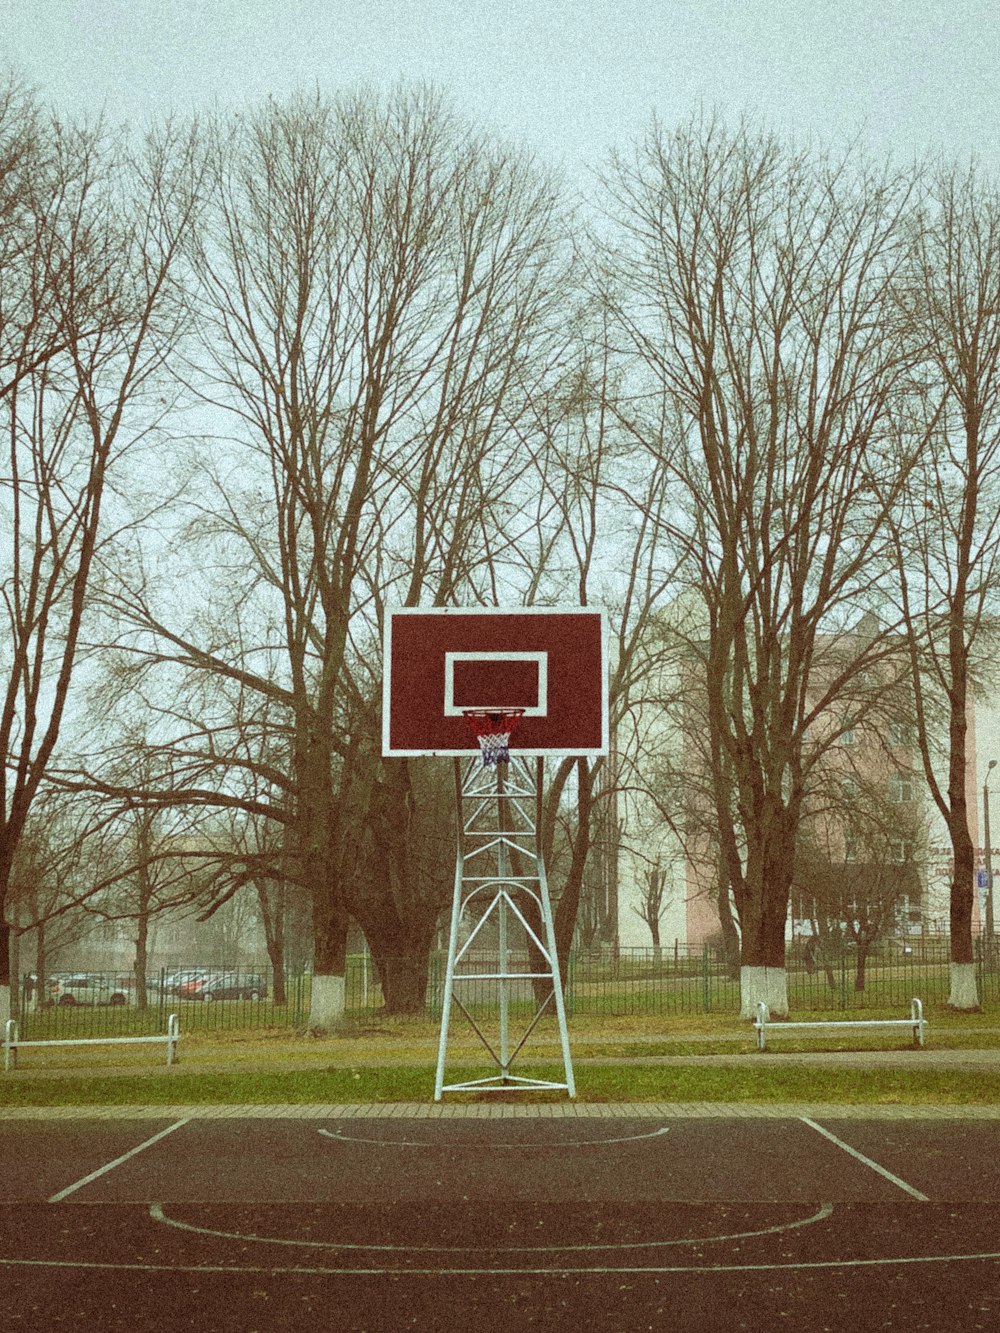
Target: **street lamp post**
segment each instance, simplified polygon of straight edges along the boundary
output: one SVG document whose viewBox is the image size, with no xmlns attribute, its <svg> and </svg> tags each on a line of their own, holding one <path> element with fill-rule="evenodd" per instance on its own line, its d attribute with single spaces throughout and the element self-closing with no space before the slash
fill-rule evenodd
<svg viewBox="0 0 1000 1333">
<path fill-rule="evenodd" d="M 992 963 L 994 927 L 993 890 L 993 880 L 991 858 L 991 844 L 988 777 L 998 761 L 994 759 L 989 762 L 983 788 L 984 834 L 984 843 L 986 882 L 985 930 L 986 953 L 988 965 Z"/>
</svg>

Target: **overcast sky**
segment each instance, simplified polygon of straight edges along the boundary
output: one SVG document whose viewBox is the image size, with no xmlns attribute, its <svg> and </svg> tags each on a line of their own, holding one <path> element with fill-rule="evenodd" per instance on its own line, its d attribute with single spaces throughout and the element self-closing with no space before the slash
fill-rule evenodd
<svg viewBox="0 0 1000 1333">
<path fill-rule="evenodd" d="M 879 154 L 891 148 L 907 158 L 939 148 L 962 157 L 974 152 L 996 167 L 1000 118 L 1000 6 L 993 0 L 769 0 L 346 0 L 0 0 L 0 59 L 25 76 L 50 103 L 69 113 L 105 111 L 112 120 L 140 124 L 162 113 L 232 105 L 305 87 L 334 92 L 363 82 L 381 86 L 402 79 L 428 81 L 449 92 L 457 106 L 477 122 L 574 171 L 639 132 L 653 110 L 670 125 L 704 104 L 733 114 L 752 109 L 776 129 L 827 138 L 859 135 Z"/>
<path fill-rule="evenodd" d="M 231 106 L 308 87 L 334 93 L 362 83 L 386 87 L 401 79 L 427 81 L 443 89 L 472 120 L 577 173 L 641 131 L 653 110 L 669 126 L 701 107 L 718 108 L 733 118 L 751 110 L 776 130 L 824 139 L 860 137 L 874 153 L 913 158 L 940 150 L 957 157 L 980 156 L 992 169 L 1000 169 L 1000 4 L 991 0 L 643 0 L 0 0 L 0 60 L 37 87 L 43 99 L 67 114 L 100 114 L 138 126 L 160 115 Z M 979 753 L 1000 754 L 1000 722 L 982 717 Z"/>
</svg>

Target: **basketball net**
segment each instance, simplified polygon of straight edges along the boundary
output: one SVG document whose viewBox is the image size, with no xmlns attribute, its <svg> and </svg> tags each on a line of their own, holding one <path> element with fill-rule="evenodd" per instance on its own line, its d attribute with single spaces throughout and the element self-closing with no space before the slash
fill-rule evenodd
<svg viewBox="0 0 1000 1333">
<path fill-rule="evenodd" d="M 509 747 L 510 738 L 525 710 L 521 708 L 496 710 L 464 710 L 463 716 L 479 742 L 484 767 L 495 766 L 509 763 L 510 757 Z"/>
</svg>

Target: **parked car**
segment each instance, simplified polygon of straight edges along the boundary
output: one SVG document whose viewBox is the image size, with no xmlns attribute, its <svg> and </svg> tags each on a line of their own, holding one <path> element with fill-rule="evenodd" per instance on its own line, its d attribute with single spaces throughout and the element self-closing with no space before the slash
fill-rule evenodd
<svg viewBox="0 0 1000 1333">
<path fill-rule="evenodd" d="M 163 985 L 164 993 L 182 996 L 186 994 L 186 989 L 194 984 L 199 983 L 211 974 L 204 969 L 189 969 L 170 974 L 165 976 Z"/>
<path fill-rule="evenodd" d="M 48 1000 L 65 1006 L 76 1005 L 94 1006 L 99 1005 L 124 1005 L 131 1002 L 134 989 L 134 981 L 132 977 L 87 973 L 58 974 L 50 979 L 48 986 Z"/>
<path fill-rule="evenodd" d="M 198 999 L 205 1002 L 227 999 L 242 999 L 257 1000 L 266 996 L 267 987 L 265 978 L 257 974 L 233 972 L 215 973 L 191 981 L 177 993 L 188 999 Z"/>
</svg>

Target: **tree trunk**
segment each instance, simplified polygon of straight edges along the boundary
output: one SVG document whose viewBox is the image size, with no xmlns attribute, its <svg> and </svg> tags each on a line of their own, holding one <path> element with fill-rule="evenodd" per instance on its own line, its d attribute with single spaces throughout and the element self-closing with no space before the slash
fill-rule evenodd
<svg viewBox="0 0 1000 1333">
<path fill-rule="evenodd" d="M 275 890 L 273 904 L 268 897 L 266 880 L 257 877 L 254 881 L 262 920 L 264 926 L 266 947 L 272 970 L 272 999 L 275 1006 L 284 1007 L 287 1003 L 287 995 L 285 971 L 285 920 L 286 886 L 283 882 L 278 884 Z"/>
<path fill-rule="evenodd" d="M 351 870 L 345 869 L 345 879 L 351 886 L 348 898 L 350 909 L 363 931 L 379 973 L 385 1012 L 407 1016 L 424 1012 L 430 955 L 441 905 L 436 876 L 419 868 L 417 806 L 408 765 L 397 760 L 382 780 L 376 782 L 374 765 L 369 776 L 357 765 L 359 817 L 367 822 L 369 837 L 353 840 L 346 850 Z"/>
<path fill-rule="evenodd" d="M 788 1016 L 787 983 L 785 965 L 784 919 L 777 923 L 772 919 L 776 914 L 772 906 L 756 929 L 748 930 L 744 921 L 740 971 L 741 993 L 741 1018 L 755 1018 L 758 1001 L 764 1000 L 772 1015 Z"/>
<path fill-rule="evenodd" d="M 308 1021 L 308 1029 L 316 1035 L 328 1032 L 343 1020 L 346 1004 L 346 965 L 348 918 L 339 908 L 328 891 L 318 888 L 313 891 L 313 916 L 314 954 L 310 1009 Z"/>
<path fill-rule="evenodd" d="M 148 1008 L 148 935 L 149 919 L 148 910 L 140 910 L 137 920 L 135 944 L 136 948 L 133 972 L 135 984 L 135 1002 L 139 1010 L 144 1011 Z"/>
<path fill-rule="evenodd" d="M 750 847 L 740 905 L 741 949 L 741 1018 L 756 1018 L 757 1003 L 764 1002 L 772 1016 L 788 1016 L 787 981 L 785 966 L 785 935 L 791 892 L 794 858 L 794 819 L 787 809 L 776 810 L 769 813 L 777 827 L 772 830 L 769 838 L 762 836 L 757 848 Z"/>
<path fill-rule="evenodd" d="M 4 1030 L 6 1023 L 11 1017 L 12 1013 L 11 1006 L 10 964 L 11 936 L 11 929 L 8 923 L 0 919 L 0 1031 Z"/>
<path fill-rule="evenodd" d="M 287 993 L 284 936 L 281 932 L 267 942 L 267 950 L 272 969 L 272 999 L 275 1006 L 282 1007 L 287 1006 Z"/>
<path fill-rule="evenodd" d="M 15 928 L 11 932 L 10 940 L 11 960 L 10 968 L 12 980 L 12 984 L 10 988 L 10 1010 L 9 1017 L 19 1022 L 23 1019 L 22 1008 L 26 987 L 22 987 L 21 974 L 20 945 L 20 931 Z M 5 1031 L 4 1026 L 0 1024 L 0 1037 Z"/>
<path fill-rule="evenodd" d="M 427 917 L 417 911 L 415 903 L 409 919 L 401 919 L 391 901 L 370 893 L 355 904 L 355 915 L 365 935 L 378 973 L 384 1010 L 389 1014 L 410 1015 L 422 1013 L 425 1007 L 430 954 L 438 916 Z"/>
<path fill-rule="evenodd" d="M 970 478 L 963 508 L 959 566 L 956 594 L 950 612 L 949 635 L 949 663 L 951 675 L 949 698 L 948 812 L 947 823 L 953 851 L 953 879 L 950 895 L 950 936 L 951 986 L 948 1003 L 953 1009 L 973 1012 L 979 1009 L 972 941 L 972 917 L 974 897 L 975 856 L 970 830 L 966 786 L 968 731 L 967 713 L 969 652 L 966 641 L 965 597 L 969 584 L 969 553 L 971 549 L 971 525 L 974 521 L 977 491 Z M 970 421 L 967 426 L 971 449 L 975 432 Z"/>
<path fill-rule="evenodd" d="M 586 758 L 576 759 L 578 791 L 577 820 L 570 865 L 558 901 L 553 910 L 553 923 L 561 990 L 565 992 L 570 951 L 576 925 L 584 874 L 591 842 L 591 814 L 593 803 L 593 787 L 595 770 L 591 769 Z M 534 898 L 528 898 L 520 907 L 539 940 L 546 940 L 540 911 Z M 552 990 L 546 978 L 538 978 L 532 983 L 537 1005 L 543 1003 Z M 533 970 L 540 971 L 547 968 L 537 949 L 529 937 L 527 949 Z M 546 844 L 551 848 L 551 841 L 542 836 L 543 858 Z"/>
<path fill-rule="evenodd" d="M 980 1010 L 975 963 L 957 963 L 953 961 L 950 965 L 950 991 L 948 1005 L 955 1009 L 967 1012 L 974 1012 Z"/>
<path fill-rule="evenodd" d="M 856 993 L 864 992 L 866 983 L 866 969 L 870 951 L 870 945 L 859 942 L 857 948 L 857 953 L 854 988 Z"/>
<path fill-rule="evenodd" d="M 740 936 L 733 915 L 730 891 L 730 882 L 725 859 L 720 852 L 718 860 L 717 903 L 727 974 L 730 980 L 737 980 L 740 975 L 740 953 L 741 949 Z"/>
<path fill-rule="evenodd" d="M 334 753 L 330 742 L 331 724 L 328 719 L 321 723 L 315 714 L 305 710 L 297 720 L 295 765 L 296 787 L 295 857 L 300 881 L 309 891 L 312 909 L 313 941 L 313 972 L 308 1029 L 315 1034 L 327 1033 L 343 1020 L 346 1004 L 346 964 L 349 918 L 344 898 L 344 886 L 339 871 L 338 818 L 341 812 L 332 784 Z"/>
<path fill-rule="evenodd" d="M 741 965 L 740 974 L 741 1007 L 740 1018 L 756 1019 L 758 1003 L 764 1002 L 770 1016 L 787 1017 L 789 1012 L 787 989 L 787 975 L 784 967 L 774 967 Z"/>
<path fill-rule="evenodd" d="M 425 1012 L 429 964 L 429 947 L 416 947 L 405 953 L 383 954 L 371 943 L 372 955 L 378 968 L 382 989 L 385 1013 L 397 1015 L 419 1015 Z"/>
<path fill-rule="evenodd" d="M 36 928 L 36 987 L 37 1005 L 44 1005 L 48 994 L 47 967 L 46 927 L 43 920 Z"/>
<path fill-rule="evenodd" d="M 956 791 L 952 789 L 952 817 L 949 822 L 954 856 L 954 873 L 950 896 L 951 983 L 948 1004 L 952 1009 L 975 1013 L 980 1008 L 972 944 L 972 916 L 974 893 L 974 851 L 968 829 L 966 804 L 963 791 L 960 799 L 956 800 Z"/>
</svg>

